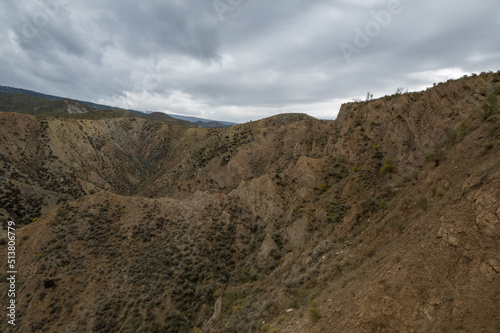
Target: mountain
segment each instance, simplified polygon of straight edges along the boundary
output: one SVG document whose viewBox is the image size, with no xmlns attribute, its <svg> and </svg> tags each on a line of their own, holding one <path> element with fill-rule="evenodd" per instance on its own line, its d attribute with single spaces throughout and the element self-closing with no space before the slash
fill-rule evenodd
<svg viewBox="0 0 500 333">
<path fill-rule="evenodd" d="M 3 94 L 11 94 L 11 95 L 15 94 L 19 95 L 19 94 L 42 98 L 50 100 L 62 100 L 60 99 L 68 100 L 72 100 L 67 98 L 51 95 L 41 93 L 25 89 L 11 87 L 5 86 L 0 86 L 0 96 Z M 77 101 L 84 104 L 85 104 L 94 108 L 102 110 L 119 109 L 119 108 L 84 101 Z"/>
<path fill-rule="evenodd" d="M 0 110 L 5 111 L 24 113 L 61 113 L 74 114 L 89 113 L 98 111 L 97 109 L 77 101 L 59 99 L 57 100 L 53 100 L 42 97 L 37 97 L 29 95 L 19 94 L 0 94 Z"/>
<path fill-rule="evenodd" d="M 224 129 L 190 128 L 129 115 L 90 118 L 85 113 L 64 117 L 52 114 L 28 114 L 0 112 L 0 219 L 5 227 L 8 220 L 16 222 L 16 327 L 0 320 L 1 331 L 28 332 L 386 332 L 496 332 L 500 326 L 500 244 L 500 113 L 498 102 L 500 75 L 491 73 L 447 82 L 422 92 L 399 94 L 369 101 L 343 104 L 336 120 L 320 120 L 301 114 L 284 114 Z M 9 290 L 10 284 L 4 271 L 0 289 Z M 0 252 L 0 261 L 7 263 L 7 250 Z M 9 243 L 5 234 L 0 240 L 5 249 Z M 4 304 L 8 304 L 7 292 L 2 294 Z"/>
<path fill-rule="evenodd" d="M 65 100 L 69 101 L 72 99 L 40 93 L 34 91 L 23 89 L 4 86 L 0 86 L 0 110 L 20 112 L 26 112 L 26 106 L 23 102 L 21 110 L 11 107 L 15 106 L 19 107 L 19 105 L 4 104 L 9 103 L 8 100 L 19 99 L 28 102 L 35 103 L 38 109 L 34 111 L 39 111 L 41 105 L 53 105 L 48 100 L 52 101 Z M 235 125 L 236 123 L 221 121 L 217 121 L 200 118 L 177 115 L 171 115 L 160 112 L 147 111 L 145 112 L 133 110 L 125 110 L 134 113 L 135 115 L 148 117 L 149 114 L 156 113 L 153 117 L 169 123 L 183 124 L 190 127 L 194 125 L 186 123 L 189 122 L 201 127 L 214 128 L 225 128 Z M 73 101 L 78 104 L 88 106 L 94 109 L 101 110 L 124 110 L 117 107 L 110 106 L 84 101 Z M 171 118 L 182 120 L 181 122 L 176 122 Z M 35 108 L 31 108 L 28 112 L 32 112 Z M 167 115 L 168 116 L 159 116 L 160 113 Z"/>
<path fill-rule="evenodd" d="M 145 115 L 140 115 L 143 117 L 150 120 L 154 120 L 166 123 L 182 125 L 188 127 L 194 127 L 194 124 L 191 122 L 176 118 L 170 116 L 164 113 L 160 112 L 151 112 L 153 113 L 148 113 Z"/>
<path fill-rule="evenodd" d="M 199 124 L 200 126 L 210 128 L 219 128 L 230 127 L 236 125 L 237 123 L 221 121 L 217 121 L 206 119 L 194 117 L 177 115 L 170 114 L 171 117 L 188 121 Z"/>
<path fill-rule="evenodd" d="M 92 119 L 116 117 L 140 117 L 161 122 L 166 123 L 189 127 L 198 127 L 199 125 L 182 120 L 173 118 L 163 113 L 150 113 L 148 114 L 135 111 L 125 110 L 114 108 L 105 110 L 96 108 L 82 102 L 73 100 L 61 99 L 52 100 L 42 97 L 38 97 L 22 94 L 0 94 L 0 110 L 4 111 L 30 114 L 40 116 L 76 117 L 82 118 Z"/>
</svg>

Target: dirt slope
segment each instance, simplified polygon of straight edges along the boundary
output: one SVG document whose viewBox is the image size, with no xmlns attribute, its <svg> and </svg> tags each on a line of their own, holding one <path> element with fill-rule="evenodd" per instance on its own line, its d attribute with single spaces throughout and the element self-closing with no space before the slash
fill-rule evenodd
<svg viewBox="0 0 500 333">
<path fill-rule="evenodd" d="M 497 332 L 500 328 L 500 113 L 484 114 L 483 103 L 499 93 L 499 75 L 488 74 L 441 84 L 424 92 L 391 96 L 367 102 L 345 104 L 336 121 L 320 121 L 304 115 L 282 115 L 226 129 L 183 128 L 132 117 L 100 119 L 69 119 L 0 113 L 1 219 L 27 225 L 18 230 L 18 325 L 15 332 Z M 6 278 L 1 278 L 0 288 L 7 289 Z M 6 263 L 6 251 L 1 252 L 0 260 Z"/>
</svg>

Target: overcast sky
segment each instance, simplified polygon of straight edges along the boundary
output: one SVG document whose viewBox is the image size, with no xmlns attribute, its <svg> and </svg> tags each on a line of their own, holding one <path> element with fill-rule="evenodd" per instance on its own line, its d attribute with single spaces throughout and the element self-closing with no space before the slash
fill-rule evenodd
<svg viewBox="0 0 500 333">
<path fill-rule="evenodd" d="M 39 91 L 45 93 L 138 110 L 154 110 L 213 119 L 240 122 L 258 119 L 285 112 L 302 112 L 323 119 L 334 119 L 341 103 L 365 96 L 368 90 L 378 97 L 394 93 L 397 87 L 405 87 L 412 91 L 425 89 L 434 83 L 476 72 L 500 69 L 500 20 L 498 0 L 467 1 L 459 0 L 210 0 L 1 0 L 0 5 L 0 84 Z"/>
</svg>

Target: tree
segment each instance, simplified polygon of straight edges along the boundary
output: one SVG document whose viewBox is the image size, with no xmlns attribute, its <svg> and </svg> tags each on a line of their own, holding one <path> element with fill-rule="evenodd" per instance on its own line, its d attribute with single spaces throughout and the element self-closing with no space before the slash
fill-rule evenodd
<svg viewBox="0 0 500 333">
<path fill-rule="evenodd" d="M 369 92 L 367 92 L 366 97 L 366 101 L 368 101 L 372 99 L 373 98 L 373 94 Z"/>
<path fill-rule="evenodd" d="M 406 92 L 404 87 L 398 87 L 396 90 L 395 94 L 398 95 L 402 95 L 400 94 L 407 93 L 408 91 L 408 89 L 406 89 Z"/>
</svg>

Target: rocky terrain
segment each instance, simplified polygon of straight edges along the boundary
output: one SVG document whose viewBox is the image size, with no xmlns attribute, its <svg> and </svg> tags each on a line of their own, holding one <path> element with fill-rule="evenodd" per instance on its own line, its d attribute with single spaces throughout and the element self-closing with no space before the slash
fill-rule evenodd
<svg viewBox="0 0 500 333">
<path fill-rule="evenodd" d="M 1 320 L 0 329 L 7 332 L 442 332 L 499 332 L 500 326 L 500 114 L 497 97 L 500 92 L 500 73 L 486 73 L 441 84 L 422 92 L 391 95 L 376 100 L 344 104 L 336 121 L 323 121 L 299 114 L 285 114 L 224 129 L 191 128 L 123 114 L 25 114 L 0 111 L 0 220 L 4 226 L 10 219 L 17 223 L 17 327 Z M 0 262 L 7 263 L 6 236 L 1 237 Z M 8 291 L 7 274 L 0 272 L 0 290 Z M 7 295 L 2 291 L 2 304 L 8 304 Z"/>
</svg>

